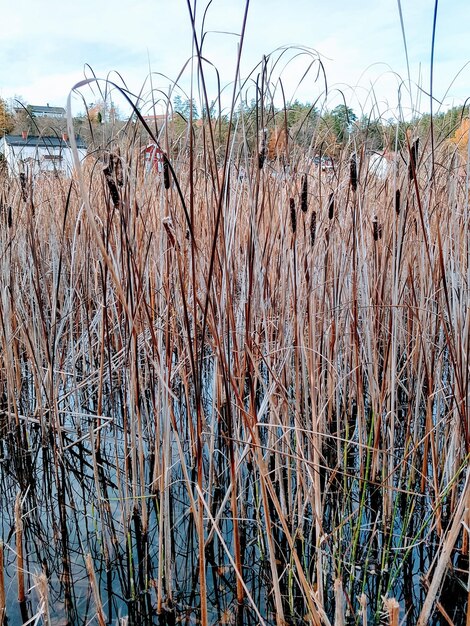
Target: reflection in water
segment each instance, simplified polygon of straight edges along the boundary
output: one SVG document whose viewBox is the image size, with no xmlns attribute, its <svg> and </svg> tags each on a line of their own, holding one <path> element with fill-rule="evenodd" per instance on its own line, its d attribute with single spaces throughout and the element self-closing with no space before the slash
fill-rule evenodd
<svg viewBox="0 0 470 626">
<path fill-rule="evenodd" d="M 192 512 L 196 491 L 187 491 L 198 482 L 191 440 L 180 435 L 191 430 L 183 392 L 179 393 L 172 408 L 178 439 L 168 440 L 162 418 L 152 414 L 152 405 L 142 399 L 141 411 L 146 413 L 136 451 L 128 446 L 133 433 L 122 402 L 114 401 L 106 420 L 93 416 L 93 397 L 86 399 L 87 413 L 61 413 L 62 430 L 58 433 L 22 419 L 17 430 L 3 429 L 1 495 L 8 625 L 13 626 L 29 621 L 41 608 L 41 597 L 35 584 L 35 573 L 44 572 L 49 582 L 48 603 L 52 623 L 84 624 L 98 616 L 100 603 L 107 623 L 125 619 L 130 624 L 194 624 L 200 617 L 200 589 L 197 521 Z M 311 581 L 315 579 L 320 551 L 326 592 L 324 603 L 328 615 L 334 615 L 333 583 L 340 570 L 347 574 L 343 580 L 351 615 L 359 613 L 361 594 L 365 594 L 370 623 L 379 623 L 384 595 L 399 599 L 406 625 L 415 623 L 426 592 L 419 575 L 429 569 L 439 541 L 432 529 L 422 532 L 431 509 L 428 499 L 402 492 L 396 495 L 392 527 L 384 518 L 379 474 L 369 482 L 358 480 L 355 474 L 359 461 L 352 445 L 345 451 L 346 473 L 335 471 L 336 446 L 325 445 L 320 484 L 325 499 L 323 519 L 317 521 L 310 502 L 306 501 L 285 516 L 295 538 L 292 547 L 281 524 L 274 522 L 271 529 L 278 578 L 286 620 L 303 624 L 308 608 L 294 568 L 294 552 Z M 238 529 L 243 581 L 252 600 L 237 604 L 237 580 L 230 555 L 234 554 L 234 526 L 230 500 L 230 449 L 227 410 L 222 410 L 216 420 L 208 413 L 204 454 L 205 498 L 210 514 L 204 515 L 208 613 L 211 624 L 258 624 L 255 605 L 267 623 L 275 623 L 276 606 L 273 598 L 267 529 L 263 520 L 260 476 L 253 463 L 253 452 L 237 439 L 238 505 Z M 464 582 L 465 558 L 457 552 L 453 569 L 444 584 L 440 603 L 455 623 L 463 619 L 466 594 Z M 278 499 L 295 498 L 299 477 L 292 472 L 293 455 L 267 454 L 267 470 Z M 27 597 L 24 603 L 17 602 L 14 500 L 21 493 L 24 563 Z M 97 582 L 96 597 L 90 590 L 91 580 L 85 564 L 88 553 L 92 556 L 92 566 Z M 269 448 L 269 428 L 260 426 L 260 444 Z M 277 520 L 275 501 L 268 499 L 270 520 Z M 350 495 L 348 503 L 340 507 L 344 492 Z M 211 399 L 209 390 L 204 400 L 208 407 Z M 218 532 L 213 531 L 212 520 L 217 520 Z M 360 509 L 361 525 L 354 519 Z M 308 447 L 308 440 L 295 443 Z M 437 614 L 433 624 L 441 623 Z"/>
</svg>

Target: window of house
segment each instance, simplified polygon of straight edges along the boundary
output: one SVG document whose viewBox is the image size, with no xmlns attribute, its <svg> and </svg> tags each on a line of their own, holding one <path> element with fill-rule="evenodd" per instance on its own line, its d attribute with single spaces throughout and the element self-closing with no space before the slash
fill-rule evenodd
<svg viewBox="0 0 470 626">
<path fill-rule="evenodd" d="M 63 160 L 63 157 L 60 155 L 55 155 L 47 154 L 42 156 L 43 160 L 47 161 L 51 161 L 59 163 Z"/>
</svg>

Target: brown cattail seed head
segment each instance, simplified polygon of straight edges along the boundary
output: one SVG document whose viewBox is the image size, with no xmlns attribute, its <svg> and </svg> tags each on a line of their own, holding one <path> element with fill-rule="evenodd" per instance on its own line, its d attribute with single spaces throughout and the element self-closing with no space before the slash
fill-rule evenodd
<svg viewBox="0 0 470 626">
<path fill-rule="evenodd" d="M 163 156 L 163 176 L 165 190 L 170 188 L 170 174 L 168 158 L 167 157 L 165 153 Z"/>
<path fill-rule="evenodd" d="M 115 162 L 115 176 L 118 186 L 122 187 L 123 185 L 123 173 L 122 162 L 121 158 L 117 155 Z"/>
<path fill-rule="evenodd" d="M 408 175 L 410 181 L 414 180 L 416 172 L 417 167 L 418 153 L 419 141 L 418 137 L 414 142 L 410 149 L 410 159 L 408 169 Z"/>
<path fill-rule="evenodd" d="M 295 203 L 294 198 L 290 198 L 290 215 L 292 232 L 294 233 L 296 232 L 297 218 L 296 219 Z"/>
<path fill-rule="evenodd" d="M 382 238 L 382 226 L 383 225 L 379 224 L 377 216 L 374 216 L 373 225 L 373 232 L 374 240 L 377 241 L 377 240 Z"/>
<path fill-rule="evenodd" d="M 401 214 L 400 213 L 400 191 L 398 188 L 395 193 L 395 210 L 397 215 Z"/>
<path fill-rule="evenodd" d="M 357 164 L 357 158 L 356 153 L 351 154 L 350 165 L 350 184 L 353 191 L 356 192 L 357 188 L 358 181 Z"/>
<path fill-rule="evenodd" d="M 313 211 L 311 216 L 310 229 L 310 238 L 311 246 L 313 246 L 315 242 L 316 234 L 316 221 L 317 215 L 315 211 Z"/>
<path fill-rule="evenodd" d="M 267 155 L 267 129 L 263 129 L 260 133 L 259 149 L 258 160 L 259 169 L 262 169 Z"/>
<path fill-rule="evenodd" d="M 26 176 L 24 173 L 20 173 L 19 175 L 21 190 L 22 195 L 22 199 L 26 202 L 28 196 L 26 184 Z"/>
<path fill-rule="evenodd" d="M 106 166 L 103 170 L 104 175 L 107 183 L 111 198 L 113 202 L 115 208 L 118 208 L 120 204 L 120 199 L 119 192 L 117 188 L 116 184 L 112 176 L 109 166 Z"/>
<path fill-rule="evenodd" d="M 333 219 L 334 215 L 334 194 L 332 191 L 329 196 L 328 205 L 328 217 L 330 220 Z"/>
<path fill-rule="evenodd" d="M 308 208 L 308 187 L 307 176 L 305 173 L 302 178 L 301 196 L 300 201 L 300 205 L 301 209 L 304 213 L 307 212 Z"/>
</svg>

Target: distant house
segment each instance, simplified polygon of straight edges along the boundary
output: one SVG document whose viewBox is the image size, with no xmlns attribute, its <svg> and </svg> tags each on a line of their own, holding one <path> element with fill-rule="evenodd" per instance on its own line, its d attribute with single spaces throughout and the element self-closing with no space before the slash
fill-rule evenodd
<svg viewBox="0 0 470 626">
<path fill-rule="evenodd" d="M 145 154 L 146 170 L 149 171 L 153 168 L 159 172 L 163 172 L 163 168 L 165 156 L 163 150 L 153 143 L 151 143 L 141 150 L 141 154 Z"/>
<path fill-rule="evenodd" d="M 27 109 L 30 114 L 34 117 L 49 117 L 58 119 L 65 118 L 66 110 L 62 107 L 52 107 L 48 105 L 44 106 L 28 105 Z M 15 112 L 20 113 L 25 110 L 23 107 L 15 108 Z"/>
<path fill-rule="evenodd" d="M 369 161 L 368 168 L 369 172 L 381 180 L 385 180 L 390 173 L 396 168 L 396 155 L 388 151 L 380 152 L 376 151 L 371 153 L 368 155 Z"/>
<path fill-rule="evenodd" d="M 72 171 L 74 166 L 72 151 L 67 135 L 57 136 L 28 136 L 25 132 L 21 135 L 6 135 L 0 138 L 0 152 L 7 164 L 10 172 L 14 174 L 25 173 L 37 174 L 41 172 L 57 172 L 69 175 Z M 81 138 L 75 138 L 80 159 L 84 158 L 87 152 L 86 145 Z"/>
<path fill-rule="evenodd" d="M 142 116 L 145 122 L 149 125 L 152 130 L 157 126 L 159 130 L 169 121 L 171 121 L 171 117 L 165 114 L 158 114 L 154 115 L 144 115 Z"/>
</svg>

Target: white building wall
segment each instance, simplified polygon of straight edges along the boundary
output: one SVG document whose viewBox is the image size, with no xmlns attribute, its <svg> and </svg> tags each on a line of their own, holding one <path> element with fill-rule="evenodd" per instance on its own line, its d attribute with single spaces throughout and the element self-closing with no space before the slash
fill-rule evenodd
<svg viewBox="0 0 470 626">
<path fill-rule="evenodd" d="M 6 158 L 13 173 L 18 174 L 22 171 L 27 171 L 35 175 L 41 172 L 52 172 L 57 171 L 70 175 L 74 167 L 73 155 L 70 147 L 39 147 L 24 145 L 26 146 L 7 146 Z M 86 156 L 86 150 L 82 149 L 77 149 L 81 160 Z"/>
<path fill-rule="evenodd" d="M 385 180 L 391 172 L 393 167 L 393 163 L 383 154 L 379 153 L 372 153 L 369 158 L 369 172 L 381 180 Z"/>
<path fill-rule="evenodd" d="M 75 166 L 73 157 L 73 153 L 70 147 L 66 147 L 68 148 L 62 149 L 63 162 L 62 160 L 63 170 L 69 175 L 71 174 Z M 86 157 L 87 152 L 85 149 L 77 148 L 78 153 L 80 162 Z"/>
</svg>

